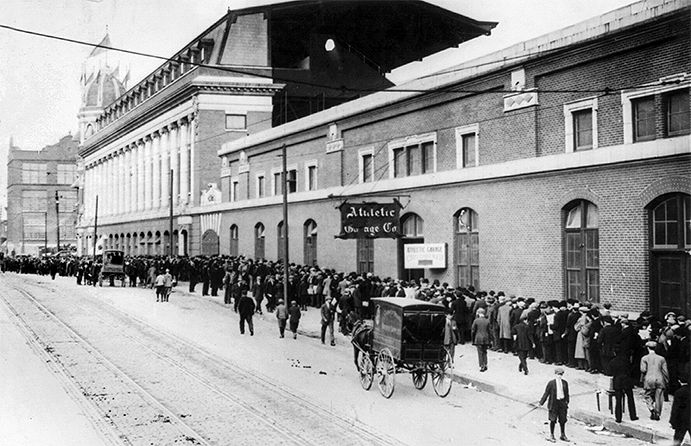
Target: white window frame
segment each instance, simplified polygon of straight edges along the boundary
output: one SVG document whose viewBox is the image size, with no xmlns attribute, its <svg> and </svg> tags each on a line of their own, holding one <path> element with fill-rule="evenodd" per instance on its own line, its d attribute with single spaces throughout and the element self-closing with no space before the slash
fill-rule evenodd
<svg viewBox="0 0 691 446">
<path fill-rule="evenodd" d="M 456 140 L 456 168 L 459 169 L 474 167 L 479 166 L 479 123 L 475 123 L 455 128 Z M 475 166 L 463 166 L 463 136 L 467 135 L 475 135 Z"/>
<path fill-rule="evenodd" d="M 271 184 L 272 188 L 271 190 L 272 196 L 277 196 L 275 193 L 275 178 L 277 173 L 282 175 L 283 169 L 281 168 L 273 168 L 271 171 Z M 292 170 L 296 170 L 296 194 L 300 190 L 299 187 L 300 186 L 299 179 L 297 164 L 286 166 L 286 174 Z M 286 185 L 285 178 L 283 183 L 280 196 L 282 195 L 283 189 Z"/>
<path fill-rule="evenodd" d="M 305 163 L 305 183 L 306 191 L 317 190 L 319 186 L 318 175 L 318 171 L 319 169 L 318 164 L 318 160 L 311 160 L 306 162 Z M 310 167 L 315 167 L 315 175 L 314 182 L 315 180 L 314 188 L 310 190 L 310 184 L 309 171 Z"/>
<path fill-rule="evenodd" d="M 633 125 L 633 111 L 632 102 L 637 99 L 649 96 L 664 94 L 680 89 L 691 88 L 691 77 L 685 73 L 677 76 L 680 79 L 678 83 L 666 86 L 660 85 L 656 83 L 655 85 L 643 86 L 639 89 L 622 91 L 621 95 L 624 144 L 634 144 Z"/>
<path fill-rule="evenodd" d="M 273 168 L 271 171 L 271 196 L 278 196 L 275 191 L 276 187 L 276 174 L 282 174 L 282 168 Z M 281 195 L 282 195 L 283 189 L 282 187 L 281 191 Z M 285 184 L 282 186 L 285 187 Z"/>
<path fill-rule="evenodd" d="M 267 186 L 266 176 L 264 171 L 260 171 L 262 172 L 257 172 L 255 175 L 255 194 L 256 198 L 263 198 L 267 196 L 266 186 Z M 259 188 L 261 178 L 265 179 L 264 180 L 264 196 L 260 195 L 260 186 Z"/>
<path fill-rule="evenodd" d="M 565 133 L 565 153 L 572 153 L 576 151 L 574 136 L 574 114 L 577 112 L 590 109 L 592 112 L 592 136 L 593 142 L 591 150 L 596 150 L 598 147 L 598 129 L 597 125 L 598 119 L 598 97 L 593 97 L 565 104 L 564 107 Z"/>
<path fill-rule="evenodd" d="M 369 148 L 360 149 L 358 152 L 358 177 L 361 184 L 365 182 L 364 175 L 364 157 L 368 155 L 372 155 L 372 161 L 371 166 L 372 173 L 371 171 L 372 182 L 374 182 L 374 147 L 367 147 Z"/>
<path fill-rule="evenodd" d="M 419 145 L 423 143 L 432 142 L 433 152 L 433 172 L 425 172 L 423 175 L 437 172 L 437 136 L 436 132 L 419 135 L 413 135 L 392 141 L 388 143 L 389 176 L 390 179 L 394 179 L 395 170 L 394 165 L 394 150 L 414 145 Z M 406 178 L 410 176 L 406 175 L 398 178 Z"/>
</svg>

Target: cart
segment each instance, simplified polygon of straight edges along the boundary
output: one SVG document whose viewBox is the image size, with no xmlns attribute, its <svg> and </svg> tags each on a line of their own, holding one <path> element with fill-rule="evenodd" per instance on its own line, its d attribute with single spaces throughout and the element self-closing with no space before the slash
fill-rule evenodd
<svg viewBox="0 0 691 446">
<path fill-rule="evenodd" d="M 374 316 L 373 320 L 358 325 L 353 332 L 352 343 L 354 347 L 356 365 L 360 375 L 360 383 L 365 390 L 369 390 L 375 379 L 381 394 L 386 398 L 390 398 L 394 391 L 396 373 L 407 372 L 411 374 L 414 386 L 418 389 L 424 389 L 430 374 L 435 393 L 442 398 L 447 396 L 451 389 L 453 374 L 453 359 L 443 344 L 446 319 L 446 308 L 441 305 L 417 300 L 402 298 L 374 298 L 370 300 Z"/>
<path fill-rule="evenodd" d="M 102 257 L 102 267 L 98 277 L 99 286 L 102 286 L 104 279 L 109 281 L 112 287 L 114 283 L 114 279 L 120 279 L 122 287 L 126 286 L 126 275 L 124 269 L 124 252 L 119 250 L 104 250 Z"/>
</svg>

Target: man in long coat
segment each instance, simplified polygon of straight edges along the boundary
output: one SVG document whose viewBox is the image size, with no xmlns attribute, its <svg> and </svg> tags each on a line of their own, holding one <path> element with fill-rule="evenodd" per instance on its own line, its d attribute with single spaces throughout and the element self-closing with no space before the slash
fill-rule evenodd
<svg viewBox="0 0 691 446">
<path fill-rule="evenodd" d="M 491 342 L 490 327 L 489 329 L 490 324 L 489 320 L 485 317 L 485 310 L 480 308 L 477 312 L 477 316 L 471 327 L 471 336 L 472 344 L 475 345 L 478 353 L 478 357 L 480 372 L 483 372 L 487 370 L 487 349 Z"/>
<path fill-rule="evenodd" d="M 245 322 L 247 322 L 251 337 L 254 333 L 253 321 L 252 318 L 255 311 L 255 304 L 253 299 L 247 295 L 246 291 L 245 291 L 239 301 L 238 306 L 238 311 L 240 318 L 239 323 L 240 329 L 240 333 L 244 335 L 245 329 Z"/>
<path fill-rule="evenodd" d="M 645 344 L 648 349 L 648 354 L 641 359 L 640 366 L 640 370 L 643 376 L 643 385 L 645 392 L 646 403 L 651 414 L 650 417 L 653 420 L 660 420 L 660 416 L 662 409 L 664 391 L 668 384 L 669 380 L 667 365 L 665 358 L 654 352 L 657 345 L 656 341 L 649 341 Z"/>
<path fill-rule="evenodd" d="M 512 339 L 510 319 L 510 315 L 512 308 L 510 301 L 506 301 L 498 308 L 497 321 L 499 327 L 500 347 L 500 351 L 507 353 L 512 350 Z"/>
</svg>

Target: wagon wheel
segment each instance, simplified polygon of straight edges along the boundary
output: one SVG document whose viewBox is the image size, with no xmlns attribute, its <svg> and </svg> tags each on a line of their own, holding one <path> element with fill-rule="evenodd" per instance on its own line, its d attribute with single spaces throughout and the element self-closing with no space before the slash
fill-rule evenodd
<svg viewBox="0 0 691 446">
<path fill-rule="evenodd" d="M 395 383 L 395 362 L 392 354 L 388 348 L 385 348 L 379 353 L 376 365 L 377 377 L 377 381 L 380 392 L 385 398 L 390 398 L 394 391 Z"/>
<path fill-rule="evenodd" d="M 433 387 L 438 396 L 444 398 L 450 393 L 453 377 L 453 365 L 452 358 L 448 350 L 445 350 L 443 362 L 434 366 L 432 370 L 432 379 Z"/>
<path fill-rule="evenodd" d="M 359 350 L 358 355 L 358 366 L 360 377 L 360 381 L 361 385 L 365 390 L 369 390 L 372 385 L 374 377 L 374 366 L 371 359 L 369 354 Z"/>
<path fill-rule="evenodd" d="M 427 382 L 427 378 L 428 378 L 426 370 L 423 368 L 417 368 L 411 371 L 412 378 L 415 388 L 420 390 L 424 388 Z"/>
</svg>

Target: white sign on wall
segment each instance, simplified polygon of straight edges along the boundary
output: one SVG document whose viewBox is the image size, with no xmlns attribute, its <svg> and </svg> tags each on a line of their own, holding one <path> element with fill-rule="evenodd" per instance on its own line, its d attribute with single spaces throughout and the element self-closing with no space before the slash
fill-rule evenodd
<svg viewBox="0 0 691 446">
<path fill-rule="evenodd" d="M 404 269 L 410 269 L 433 268 L 446 268 L 446 243 L 421 243 L 419 244 L 408 244 L 404 245 Z"/>
</svg>

